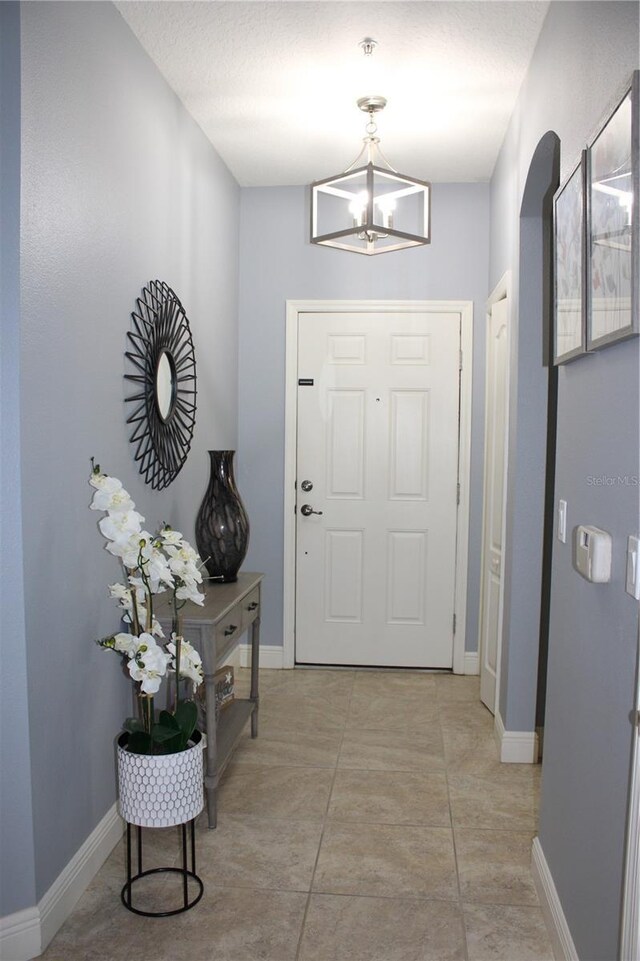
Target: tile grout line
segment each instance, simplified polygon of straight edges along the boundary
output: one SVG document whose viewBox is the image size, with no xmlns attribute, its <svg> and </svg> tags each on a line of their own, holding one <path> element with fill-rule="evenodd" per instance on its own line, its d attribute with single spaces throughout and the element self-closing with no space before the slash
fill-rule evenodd
<svg viewBox="0 0 640 961">
<path fill-rule="evenodd" d="M 444 770 L 451 827 L 451 832 L 456 879 L 456 883 L 458 892 L 458 906 L 462 930 L 464 957 L 465 961 L 469 961 L 469 956 L 466 925 L 462 898 L 456 837 L 450 791 L 448 763 L 445 747 L 444 738 L 444 734 L 440 720 L 440 705 L 436 686 L 436 703 L 438 711 L 438 721 L 442 737 L 444 762 Z"/>
<path fill-rule="evenodd" d="M 352 696 L 357 672 L 354 671 L 349 693 L 347 708 L 333 771 L 333 775 L 329 792 L 317 850 L 310 881 L 308 893 L 295 955 L 295 961 L 300 961 L 300 954 L 302 947 L 313 889 L 316 871 L 328 821 L 328 814 L 338 770 L 338 765 L 350 713 Z"/>
</svg>

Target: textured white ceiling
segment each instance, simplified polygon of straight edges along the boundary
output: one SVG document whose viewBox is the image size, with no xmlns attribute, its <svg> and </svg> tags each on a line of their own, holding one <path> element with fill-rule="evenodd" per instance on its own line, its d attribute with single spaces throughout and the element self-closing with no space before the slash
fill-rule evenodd
<svg viewBox="0 0 640 961">
<path fill-rule="evenodd" d="M 341 171 L 357 156 L 366 120 L 354 102 L 363 95 L 382 94 L 389 104 L 379 118 L 380 143 L 390 163 L 401 171 L 430 181 L 484 181 L 490 178 L 506 126 L 546 14 L 548 2 L 485 0 L 409 0 L 305 2 L 301 0 L 205 0 L 190 2 L 122 0 L 115 5 L 242 186 L 303 184 Z M 357 43 L 367 35 L 380 43 L 371 58 L 365 58 Z"/>
</svg>

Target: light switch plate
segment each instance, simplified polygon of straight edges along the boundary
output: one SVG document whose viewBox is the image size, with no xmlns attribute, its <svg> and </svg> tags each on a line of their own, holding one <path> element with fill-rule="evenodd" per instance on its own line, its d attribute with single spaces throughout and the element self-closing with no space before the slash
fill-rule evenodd
<svg viewBox="0 0 640 961">
<path fill-rule="evenodd" d="M 626 587 L 626 592 L 637 600 L 640 600 L 640 538 L 629 535 L 627 545 Z"/>
<path fill-rule="evenodd" d="M 566 500 L 559 500 L 558 507 L 557 537 L 562 543 L 566 543 L 567 504 Z"/>
</svg>

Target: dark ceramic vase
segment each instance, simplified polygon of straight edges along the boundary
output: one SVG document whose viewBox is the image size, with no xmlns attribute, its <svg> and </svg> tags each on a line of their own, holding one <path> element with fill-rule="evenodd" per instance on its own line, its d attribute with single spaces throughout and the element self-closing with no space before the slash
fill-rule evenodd
<svg viewBox="0 0 640 961">
<path fill-rule="evenodd" d="M 236 581 L 238 572 L 247 552 L 249 537 L 249 521 L 235 482 L 233 464 L 234 451 L 209 451 L 210 461 L 210 480 L 196 519 L 195 529 L 197 549 L 211 579 L 226 582 Z"/>
</svg>

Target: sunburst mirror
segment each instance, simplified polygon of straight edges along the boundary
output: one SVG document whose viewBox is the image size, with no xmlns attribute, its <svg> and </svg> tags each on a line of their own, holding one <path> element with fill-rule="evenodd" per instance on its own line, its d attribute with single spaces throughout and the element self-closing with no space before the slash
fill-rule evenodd
<svg viewBox="0 0 640 961">
<path fill-rule="evenodd" d="M 146 482 L 156 489 L 163 489 L 173 482 L 185 462 L 191 445 L 195 424 L 196 400 L 196 364 L 194 347 L 189 322 L 179 298 L 166 283 L 154 279 L 145 287 L 137 301 L 137 310 L 132 313 L 133 329 L 127 335 L 131 348 L 125 352 L 134 372 L 125 374 L 126 379 L 136 384 L 136 393 L 124 399 L 135 406 L 126 421 L 134 427 L 130 440 L 135 449 L 135 459 Z"/>
</svg>

